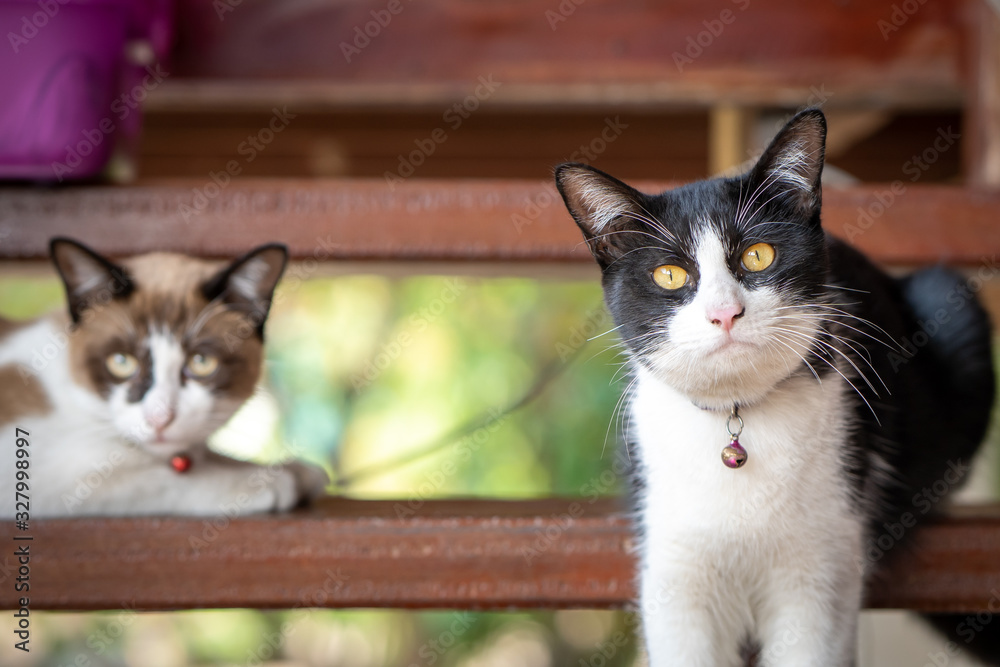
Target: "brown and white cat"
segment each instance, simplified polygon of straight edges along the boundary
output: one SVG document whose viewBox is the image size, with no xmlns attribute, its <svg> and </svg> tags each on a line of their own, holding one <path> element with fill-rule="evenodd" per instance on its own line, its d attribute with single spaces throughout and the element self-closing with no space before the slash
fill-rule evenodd
<svg viewBox="0 0 1000 667">
<path fill-rule="evenodd" d="M 15 456 L 26 459 L 30 516 L 197 514 L 244 514 L 288 509 L 323 490 L 327 477 L 320 469 L 298 463 L 265 467 L 224 457 L 209 451 L 205 443 L 253 393 L 262 371 L 264 326 L 275 288 L 287 261 L 286 247 L 275 244 L 260 246 L 227 265 L 174 254 L 158 253 L 139 256 L 116 264 L 76 241 L 60 237 L 51 242 L 51 256 L 66 289 L 69 311 L 22 323 L 0 320 L 0 457 L 7 472 L 0 479 L 0 514 L 11 517 L 27 508 L 15 506 Z M 16 429 L 28 434 L 18 453 Z"/>
</svg>

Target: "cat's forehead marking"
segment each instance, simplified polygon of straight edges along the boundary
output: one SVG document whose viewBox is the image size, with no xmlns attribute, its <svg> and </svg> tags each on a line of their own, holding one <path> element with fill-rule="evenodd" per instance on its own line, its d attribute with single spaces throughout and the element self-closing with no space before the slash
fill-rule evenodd
<svg viewBox="0 0 1000 667">
<path fill-rule="evenodd" d="M 139 287 L 149 291 L 169 293 L 173 295 L 194 291 L 217 271 L 222 267 L 221 263 L 193 258 L 172 253 L 152 253 L 132 258 L 121 262 L 128 270 L 130 275 Z"/>
<path fill-rule="evenodd" d="M 23 374 L 14 363 L 0 366 L 0 423 L 11 423 L 30 415 L 43 415 L 48 413 L 53 409 L 48 396 L 38 378 L 31 374 Z"/>
<path fill-rule="evenodd" d="M 149 359 L 144 361 L 150 367 L 144 370 L 149 371 L 144 383 L 137 385 L 130 390 L 128 397 L 130 402 L 137 402 L 148 398 L 166 404 L 171 404 L 171 397 L 179 390 L 181 375 L 186 359 L 186 355 L 180 342 L 171 332 L 164 330 L 153 330 L 148 339 Z"/>
<path fill-rule="evenodd" d="M 735 280 L 732 275 L 727 259 L 726 243 L 719 236 L 714 227 L 707 227 L 697 239 L 694 254 L 701 275 L 701 286 L 711 285 L 715 288 L 722 284 L 735 285 Z"/>
<path fill-rule="evenodd" d="M 710 252 L 709 248 L 713 249 L 718 248 L 725 258 L 725 251 L 728 246 L 727 233 L 729 226 L 721 214 L 705 212 L 700 212 L 692 224 L 691 240 L 687 252 L 700 264 L 703 253 Z"/>
<path fill-rule="evenodd" d="M 208 304 L 201 290 L 202 285 L 220 269 L 220 264 L 169 253 L 156 253 L 138 257 L 124 262 L 136 287 L 135 291 L 122 304 L 125 317 L 136 325 L 138 337 L 145 337 L 156 331 L 169 331 L 180 337 L 193 326 Z"/>
</svg>

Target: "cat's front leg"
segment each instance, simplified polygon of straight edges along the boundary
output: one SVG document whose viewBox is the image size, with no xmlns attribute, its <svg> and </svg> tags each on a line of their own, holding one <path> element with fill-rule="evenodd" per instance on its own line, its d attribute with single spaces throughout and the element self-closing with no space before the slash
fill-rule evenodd
<svg viewBox="0 0 1000 667">
<path fill-rule="evenodd" d="M 646 563 L 640 577 L 640 600 L 643 629 L 650 667 L 670 667 L 680 665 L 687 667 L 738 667 L 741 663 L 739 649 L 746 636 L 745 630 L 733 617 L 732 609 L 717 608 L 716 602 L 720 599 L 704 569 L 694 565 L 670 565 L 659 563 Z"/>
<path fill-rule="evenodd" d="M 228 458 L 206 450 L 189 451 L 190 467 L 179 473 L 167 462 L 151 458 L 143 452 L 132 449 L 125 460 L 106 478 L 96 480 L 85 495 L 47 514 L 52 515 L 154 515 L 227 516 L 232 518 L 265 512 L 289 510 L 303 500 L 313 498 L 321 494 L 327 482 L 326 474 L 320 468 L 296 462 L 286 464 L 260 465 Z M 68 480 L 66 489 L 80 488 L 81 480 Z"/>
<path fill-rule="evenodd" d="M 848 567 L 837 568 L 827 563 L 828 569 L 793 573 L 775 587 L 766 611 L 760 620 L 761 648 L 760 667 L 799 667 L 806 665 L 817 667 L 851 667 L 855 664 L 857 647 L 857 627 L 860 610 L 863 584 L 861 574 Z"/>
<path fill-rule="evenodd" d="M 328 481 L 325 472 L 314 466 L 296 461 L 282 464 L 260 465 L 228 458 L 212 452 L 206 452 L 205 458 L 199 462 L 191 472 L 196 473 L 186 480 L 200 491 L 205 491 L 205 495 L 199 499 L 196 494 L 179 503 L 180 511 L 193 514 L 210 514 L 235 513 L 239 515 L 275 511 L 286 511 L 303 501 L 318 497 L 323 491 Z"/>
</svg>

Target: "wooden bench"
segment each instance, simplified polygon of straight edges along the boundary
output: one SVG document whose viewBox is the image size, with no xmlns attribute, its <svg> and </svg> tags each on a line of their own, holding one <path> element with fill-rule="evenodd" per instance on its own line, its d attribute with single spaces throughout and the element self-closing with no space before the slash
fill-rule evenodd
<svg viewBox="0 0 1000 667">
<path fill-rule="evenodd" d="M 0 538 L 8 545 L 30 544 L 31 608 L 73 610 L 132 608 L 150 610 L 202 608 L 386 607 L 492 609 L 531 608 L 626 608 L 634 596 L 634 545 L 628 521 L 615 501 L 559 498 L 528 501 L 455 500 L 427 501 L 414 513 L 405 501 L 362 501 L 328 498 L 315 507 L 288 515 L 245 518 L 135 518 L 32 521 L 31 542 L 12 542 L 12 526 L 2 523 Z M 877 580 L 866 602 L 868 608 L 901 608 L 932 612 L 994 611 L 1000 583 L 1000 506 L 965 509 L 926 527 L 914 541 L 871 553 L 873 563 L 884 559 L 885 578 Z M 13 582 L 18 566 L 8 554 L 0 570 L 0 607 L 17 608 Z"/>
</svg>

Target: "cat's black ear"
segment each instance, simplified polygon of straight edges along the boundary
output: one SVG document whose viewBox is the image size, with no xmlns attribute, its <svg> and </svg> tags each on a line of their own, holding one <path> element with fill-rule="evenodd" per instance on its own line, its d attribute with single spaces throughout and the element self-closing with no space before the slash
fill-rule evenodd
<svg viewBox="0 0 1000 667">
<path fill-rule="evenodd" d="M 819 109 L 807 109 L 795 115 L 782 129 L 767 147 L 751 173 L 753 181 L 758 187 L 789 193 L 788 200 L 804 211 L 817 211 L 821 202 L 821 178 L 823 168 L 827 127 L 824 114 Z"/>
<path fill-rule="evenodd" d="M 287 263 L 288 254 L 287 247 L 281 244 L 273 243 L 258 247 L 238 258 L 229 265 L 218 272 L 203 284 L 202 293 L 208 301 L 219 300 L 236 308 L 247 312 L 259 335 L 263 335 L 263 326 L 269 312 L 274 291 Z"/>
<path fill-rule="evenodd" d="M 65 286 L 69 311 L 73 323 L 79 323 L 82 313 L 85 309 L 109 303 L 112 299 L 127 298 L 134 289 L 134 284 L 127 271 L 86 246 L 72 239 L 64 237 L 55 237 L 50 242 L 50 256 Z"/>
<path fill-rule="evenodd" d="M 600 265 L 604 268 L 625 253 L 623 241 L 627 231 L 638 231 L 642 229 L 641 220 L 650 217 L 643 207 L 645 195 L 615 178 L 590 166 L 578 163 L 564 163 L 555 169 L 555 178 L 557 187 L 569 211 L 582 231 L 592 252 Z"/>
</svg>

